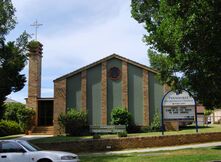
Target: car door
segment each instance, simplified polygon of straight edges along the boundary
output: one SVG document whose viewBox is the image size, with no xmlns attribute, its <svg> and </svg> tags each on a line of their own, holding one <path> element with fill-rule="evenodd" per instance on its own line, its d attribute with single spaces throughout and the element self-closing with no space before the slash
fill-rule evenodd
<svg viewBox="0 0 221 162">
<path fill-rule="evenodd" d="M 28 152 L 25 151 L 20 145 L 13 141 L 1 141 L 0 146 L 1 149 L 0 150 L 1 151 L 0 154 L 0 162 L 30 162 L 30 160 Z"/>
</svg>

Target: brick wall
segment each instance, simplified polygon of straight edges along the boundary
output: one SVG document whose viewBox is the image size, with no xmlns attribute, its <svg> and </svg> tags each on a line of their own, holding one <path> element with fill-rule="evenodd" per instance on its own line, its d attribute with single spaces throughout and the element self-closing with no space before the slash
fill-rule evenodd
<svg viewBox="0 0 221 162">
<path fill-rule="evenodd" d="M 87 93 L 86 89 L 87 87 L 86 86 L 87 82 L 86 75 L 87 75 L 86 71 L 87 70 L 81 72 L 81 103 L 82 111 L 86 112 L 87 111 L 86 107 L 87 103 Z"/>
<path fill-rule="evenodd" d="M 66 111 L 66 79 L 62 79 L 64 80 L 59 80 L 54 82 L 54 109 L 53 118 L 54 122 L 53 120 L 54 128 L 54 134 L 57 135 L 63 133 L 64 133 L 64 129 L 63 131 L 59 126 L 58 122 L 58 118 L 61 113 L 65 113 Z"/>
<path fill-rule="evenodd" d="M 76 153 L 81 152 L 87 152 L 110 151 L 128 149 L 140 148 L 155 147 L 170 146 L 179 145 L 208 142 L 221 141 L 221 132 L 216 132 L 218 133 L 200 133 L 196 134 L 178 135 L 163 136 L 145 137 L 128 137 L 124 138 L 106 139 L 96 139 L 98 140 L 89 139 L 79 140 L 74 142 L 48 143 L 37 143 L 36 145 L 42 148 L 49 150 L 58 150 L 74 152 Z M 109 146 L 109 148 L 106 147 Z"/>
<path fill-rule="evenodd" d="M 101 96 L 101 124 L 103 125 L 107 125 L 107 64 L 108 63 L 104 62 L 102 64 L 102 71 L 101 86 L 102 93 Z"/>
<path fill-rule="evenodd" d="M 38 118 L 38 98 L 40 98 L 41 94 L 41 74 L 42 56 L 42 47 L 43 45 L 39 42 L 38 46 L 34 48 L 33 47 L 29 47 L 29 68 L 28 87 L 28 97 L 26 100 L 26 106 L 34 109 L 35 113 L 35 125 L 37 125 L 38 121 L 37 116 Z"/>
<path fill-rule="evenodd" d="M 143 99 L 144 115 L 144 121 L 143 126 L 149 126 L 150 121 L 149 118 L 149 94 L 148 79 L 148 72 L 147 70 L 143 70 Z"/>
<path fill-rule="evenodd" d="M 128 69 L 127 62 L 123 61 L 122 62 L 122 106 L 126 108 L 127 110 L 128 108 Z"/>
</svg>

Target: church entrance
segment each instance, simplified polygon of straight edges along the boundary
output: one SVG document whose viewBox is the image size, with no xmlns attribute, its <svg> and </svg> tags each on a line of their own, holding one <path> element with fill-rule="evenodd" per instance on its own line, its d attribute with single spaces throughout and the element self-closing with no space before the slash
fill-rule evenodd
<svg viewBox="0 0 221 162">
<path fill-rule="evenodd" d="M 38 126 L 52 126 L 53 124 L 53 99 L 39 99 L 38 102 Z"/>
</svg>

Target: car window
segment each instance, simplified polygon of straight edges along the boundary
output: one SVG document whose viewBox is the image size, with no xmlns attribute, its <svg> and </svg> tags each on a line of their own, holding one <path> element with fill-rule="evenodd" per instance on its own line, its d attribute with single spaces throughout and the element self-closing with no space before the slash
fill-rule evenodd
<svg viewBox="0 0 221 162">
<path fill-rule="evenodd" d="M 24 149 L 16 143 L 14 142 L 8 141 L 3 142 L 0 144 L 2 145 L 1 148 L 2 146 L 1 152 L 3 153 L 18 152 L 24 152 Z"/>
<path fill-rule="evenodd" d="M 0 142 L 0 154 L 2 151 L 2 142 Z"/>
<path fill-rule="evenodd" d="M 29 151 L 40 151 L 41 149 L 36 146 L 32 144 L 27 142 L 28 141 L 18 141 L 19 145 L 20 144 Z"/>
</svg>

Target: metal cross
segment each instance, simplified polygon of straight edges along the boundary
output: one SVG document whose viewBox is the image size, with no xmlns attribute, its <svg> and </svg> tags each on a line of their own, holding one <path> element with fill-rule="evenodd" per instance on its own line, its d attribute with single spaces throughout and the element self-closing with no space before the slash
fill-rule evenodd
<svg viewBox="0 0 221 162">
<path fill-rule="evenodd" d="M 38 21 L 37 20 L 32 24 L 29 26 L 34 26 L 35 28 L 35 39 L 37 42 L 37 31 L 39 27 L 43 25 L 44 24 L 38 24 Z"/>
</svg>

